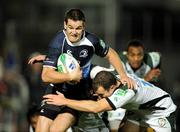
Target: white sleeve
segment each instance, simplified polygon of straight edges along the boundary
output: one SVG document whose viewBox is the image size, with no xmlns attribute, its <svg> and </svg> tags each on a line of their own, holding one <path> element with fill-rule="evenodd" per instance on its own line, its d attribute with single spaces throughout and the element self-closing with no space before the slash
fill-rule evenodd
<svg viewBox="0 0 180 132">
<path fill-rule="evenodd" d="M 120 88 L 116 90 L 110 97 L 106 98 L 108 102 L 114 110 L 123 106 L 129 102 L 135 94 L 135 92 L 133 90 L 129 89 L 125 89 L 125 90 Z"/>
<path fill-rule="evenodd" d="M 151 57 L 153 69 L 154 68 L 158 66 L 160 62 L 161 56 L 159 52 L 150 52 L 149 55 Z"/>
</svg>

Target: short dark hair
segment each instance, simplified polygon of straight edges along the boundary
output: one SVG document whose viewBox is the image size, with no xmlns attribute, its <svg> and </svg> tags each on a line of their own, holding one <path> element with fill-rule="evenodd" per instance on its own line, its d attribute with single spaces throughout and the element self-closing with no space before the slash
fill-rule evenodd
<svg viewBox="0 0 180 132">
<path fill-rule="evenodd" d="M 39 115 L 40 109 L 38 105 L 39 104 L 33 103 L 29 105 L 31 106 L 28 108 L 27 115 L 27 119 L 29 124 L 31 124 L 31 118 L 37 115 Z"/>
<path fill-rule="evenodd" d="M 128 52 L 129 47 L 142 47 L 144 51 L 144 46 L 142 41 L 137 39 L 132 39 L 134 40 L 130 40 L 128 43 L 127 50 Z"/>
<path fill-rule="evenodd" d="M 110 88 L 110 86 L 118 84 L 117 83 L 117 81 L 115 75 L 110 72 L 106 71 L 101 71 L 98 73 L 97 74 L 93 80 L 92 85 L 94 92 L 96 92 L 99 86 L 102 86 L 105 90 L 109 90 Z"/>
<path fill-rule="evenodd" d="M 67 20 L 70 19 L 74 20 L 75 21 L 81 21 L 85 22 L 85 16 L 83 12 L 84 11 L 82 11 L 79 9 L 73 8 L 75 9 L 71 9 L 66 12 L 64 20 L 67 24 Z"/>
</svg>

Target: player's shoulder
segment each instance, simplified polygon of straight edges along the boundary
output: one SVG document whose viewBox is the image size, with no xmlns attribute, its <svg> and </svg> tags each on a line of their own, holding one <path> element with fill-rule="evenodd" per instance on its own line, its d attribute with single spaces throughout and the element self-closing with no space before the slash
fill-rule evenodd
<svg viewBox="0 0 180 132">
<path fill-rule="evenodd" d="M 100 38 L 96 35 L 92 33 L 85 31 L 85 36 L 90 42 L 95 43 L 99 42 L 100 40 Z"/>
<path fill-rule="evenodd" d="M 50 44 L 51 46 L 55 47 L 59 46 L 60 43 L 63 43 L 65 37 L 65 33 L 62 31 L 58 31 L 55 35 Z"/>
<path fill-rule="evenodd" d="M 159 64 L 160 66 L 161 58 L 161 53 L 160 52 L 152 51 L 154 52 L 149 52 L 145 53 L 144 58 L 144 62 L 152 68 L 156 68 Z"/>
</svg>

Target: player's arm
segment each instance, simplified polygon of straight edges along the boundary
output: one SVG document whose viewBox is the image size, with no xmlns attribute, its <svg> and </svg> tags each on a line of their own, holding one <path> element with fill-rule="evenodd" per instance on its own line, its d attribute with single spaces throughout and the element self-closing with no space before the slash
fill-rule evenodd
<svg viewBox="0 0 180 132">
<path fill-rule="evenodd" d="M 81 72 L 79 65 L 78 67 L 74 69 L 75 70 L 70 73 L 61 73 L 56 71 L 55 68 L 49 67 L 43 67 L 42 74 L 41 73 L 42 79 L 43 81 L 47 83 L 59 83 L 71 81 L 75 81 L 79 82 L 82 76 L 82 70 Z"/>
<path fill-rule="evenodd" d="M 144 81 L 145 80 L 149 82 L 154 81 L 161 75 L 161 70 L 158 68 L 153 68 L 155 69 L 151 69 L 144 77 Z"/>
<path fill-rule="evenodd" d="M 158 52 L 150 52 L 145 55 L 147 56 L 145 62 L 146 63 L 151 67 L 151 70 L 144 76 L 144 80 L 151 82 L 151 81 L 155 81 L 161 74 L 161 68 L 160 70 L 161 62 L 161 54 Z"/>
<path fill-rule="evenodd" d="M 122 83 L 126 82 L 128 84 L 128 88 L 133 88 L 135 87 L 135 83 L 132 79 L 128 77 L 126 73 L 122 64 L 122 62 L 118 55 L 114 49 L 110 48 L 107 55 L 106 56 L 106 57 L 109 61 L 110 63 L 116 70 L 120 76 L 121 82 L 124 82 Z"/>
<path fill-rule="evenodd" d="M 97 101 L 87 100 L 74 100 L 65 98 L 64 95 L 58 92 L 58 95 L 55 95 L 51 94 L 43 96 L 44 100 L 45 101 L 49 104 L 60 105 L 64 105 L 73 109 L 80 111 L 88 112 L 97 113 L 105 111 L 112 110 L 112 108 L 104 97 L 103 99 Z"/>
<path fill-rule="evenodd" d="M 33 57 L 28 60 L 28 64 L 33 64 L 39 62 L 43 62 L 45 60 L 46 56 L 47 55 L 43 55 L 41 54 Z"/>
</svg>

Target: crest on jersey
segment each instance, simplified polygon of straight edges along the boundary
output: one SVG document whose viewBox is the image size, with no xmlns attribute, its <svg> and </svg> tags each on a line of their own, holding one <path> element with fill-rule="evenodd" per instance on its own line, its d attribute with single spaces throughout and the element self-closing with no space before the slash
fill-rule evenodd
<svg viewBox="0 0 180 132">
<path fill-rule="evenodd" d="M 87 49 L 83 49 L 82 52 L 81 50 L 79 56 L 84 58 L 88 56 L 88 50 Z"/>
<path fill-rule="evenodd" d="M 158 120 L 158 124 L 162 127 L 166 124 L 166 119 L 163 118 L 159 118 Z"/>
</svg>

